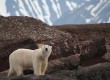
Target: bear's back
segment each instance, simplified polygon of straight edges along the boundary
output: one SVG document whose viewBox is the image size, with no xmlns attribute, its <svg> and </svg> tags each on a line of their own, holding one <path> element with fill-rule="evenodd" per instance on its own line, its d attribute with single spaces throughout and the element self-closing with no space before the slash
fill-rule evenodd
<svg viewBox="0 0 110 80">
<path fill-rule="evenodd" d="M 34 50 L 26 49 L 18 49 L 16 50 L 12 53 L 10 54 L 9 59 L 10 63 L 14 65 L 17 64 L 23 64 L 24 68 L 26 66 L 27 67 L 31 67 L 32 65 L 32 57 L 34 56 L 32 56 L 34 52 Z"/>
</svg>

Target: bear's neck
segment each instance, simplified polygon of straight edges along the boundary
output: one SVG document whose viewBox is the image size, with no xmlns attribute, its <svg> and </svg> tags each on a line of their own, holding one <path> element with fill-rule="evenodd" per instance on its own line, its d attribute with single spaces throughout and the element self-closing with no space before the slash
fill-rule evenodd
<svg viewBox="0 0 110 80">
<path fill-rule="evenodd" d="M 49 54 L 42 51 L 42 56 L 44 59 L 48 59 L 49 55 Z"/>
<path fill-rule="evenodd" d="M 48 59 L 49 56 L 48 53 L 43 52 L 42 49 L 36 49 L 34 53 L 37 54 L 38 54 L 38 56 L 41 60 L 45 60 Z"/>
</svg>

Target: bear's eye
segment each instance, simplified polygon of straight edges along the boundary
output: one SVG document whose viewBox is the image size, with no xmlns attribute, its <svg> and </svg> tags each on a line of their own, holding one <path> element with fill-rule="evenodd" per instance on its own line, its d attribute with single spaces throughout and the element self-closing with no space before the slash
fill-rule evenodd
<svg viewBox="0 0 110 80">
<path fill-rule="evenodd" d="M 48 51 L 48 48 L 45 48 L 46 51 Z"/>
</svg>

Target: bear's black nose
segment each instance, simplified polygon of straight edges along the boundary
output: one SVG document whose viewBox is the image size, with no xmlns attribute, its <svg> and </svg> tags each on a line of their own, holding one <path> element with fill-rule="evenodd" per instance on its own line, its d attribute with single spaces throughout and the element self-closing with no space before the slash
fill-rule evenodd
<svg viewBox="0 0 110 80">
<path fill-rule="evenodd" d="M 47 51 L 48 51 L 48 48 L 44 49 Z"/>
</svg>

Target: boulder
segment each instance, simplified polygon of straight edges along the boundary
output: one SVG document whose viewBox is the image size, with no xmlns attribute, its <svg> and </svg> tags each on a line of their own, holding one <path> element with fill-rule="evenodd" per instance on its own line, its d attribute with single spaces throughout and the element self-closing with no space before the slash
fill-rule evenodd
<svg viewBox="0 0 110 80">
<path fill-rule="evenodd" d="M 78 69 L 77 75 L 77 79 L 80 80 L 110 80 L 110 70 L 109 66 L 110 68 L 110 63 L 104 62 L 106 63 L 101 63 L 91 66 L 85 67 L 79 70 Z"/>
<path fill-rule="evenodd" d="M 91 63 L 88 61 L 92 61 L 93 58 L 94 60 L 91 64 L 95 63 L 95 59 L 98 58 L 97 60 L 102 61 L 107 61 L 103 59 L 102 56 L 107 52 L 105 44 L 105 39 L 103 38 L 98 38 L 100 37 L 90 40 L 85 41 L 81 41 L 81 44 L 79 45 L 81 57 L 82 64 L 86 62 Z M 99 58 L 100 56 L 100 60 Z M 97 61 L 96 62 L 97 64 Z"/>
<path fill-rule="evenodd" d="M 67 69 L 68 70 L 77 69 L 80 63 L 80 54 L 74 54 L 76 55 L 72 55 L 64 58 L 60 58 L 55 60 L 50 61 L 47 69 L 46 73 L 50 73 L 61 70 Z"/>
</svg>

